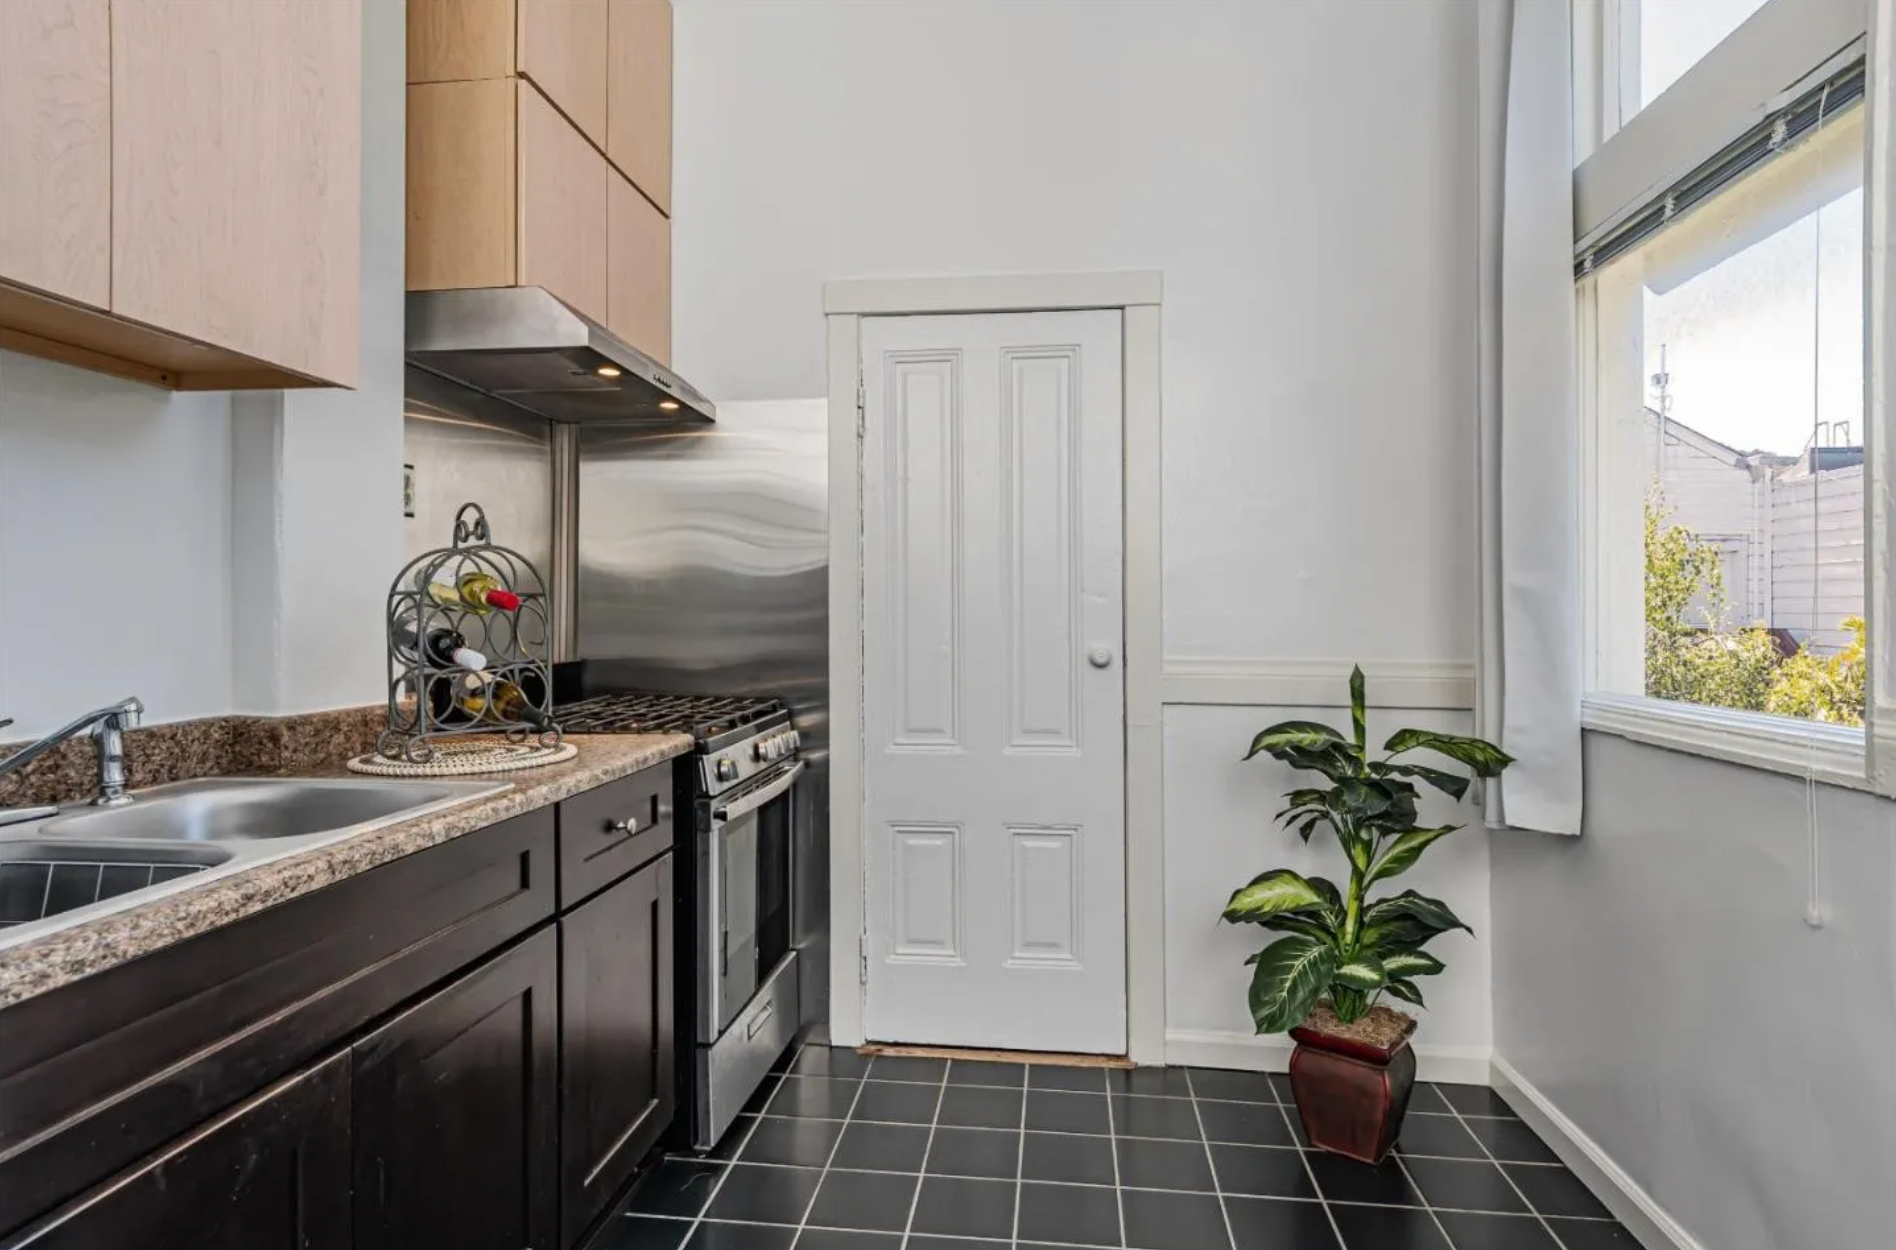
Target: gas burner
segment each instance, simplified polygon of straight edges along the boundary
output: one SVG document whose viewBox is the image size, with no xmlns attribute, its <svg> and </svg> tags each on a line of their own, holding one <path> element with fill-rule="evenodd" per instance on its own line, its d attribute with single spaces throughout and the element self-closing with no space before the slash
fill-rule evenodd
<svg viewBox="0 0 1896 1250">
<path fill-rule="evenodd" d="M 787 714 L 781 700 L 771 697 L 681 694 L 657 692 L 627 691 L 590 697 L 555 707 L 554 716 L 564 732 L 571 734 L 630 733 L 688 733 L 704 743 Z"/>
</svg>

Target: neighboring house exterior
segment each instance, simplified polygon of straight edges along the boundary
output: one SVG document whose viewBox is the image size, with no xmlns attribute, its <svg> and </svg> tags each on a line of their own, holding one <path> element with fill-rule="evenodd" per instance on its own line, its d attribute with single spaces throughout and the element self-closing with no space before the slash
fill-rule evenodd
<svg viewBox="0 0 1896 1250">
<path fill-rule="evenodd" d="M 1816 446 L 1795 457 L 1736 450 L 1682 423 L 1647 409 L 1644 418 L 1651 437 L 1643 442 L 1648 477 L 1656 476 L 1673 521 L 1720 548 L 1729 609 L 1721 625 L 1730 628 L 1761 622 L 1825 653 L 1842 649 L 1851 641 L 1842 619 L 1863 612 L 1865 580 L 1861 446 Z"/>
</svg>

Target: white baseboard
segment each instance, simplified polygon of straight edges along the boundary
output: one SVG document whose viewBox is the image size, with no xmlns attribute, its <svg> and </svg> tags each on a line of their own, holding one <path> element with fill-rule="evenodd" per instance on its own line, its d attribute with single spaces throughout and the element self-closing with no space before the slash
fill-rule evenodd
<svg viewBox="0 0 1896 1250">
<path fill-rule="evenodd" d="M 1294 1043 L 1283 1037 L 1218 1031 L 1168 1030 L 1165 1036 L 1165 1058 L 1166 1064 L 1274 1072 L 1286 1072 Z M 1442 1047 L 1414 1045 L 1419 1080 L 1486 1085 L 1489 1081 L 1491 1052 L 1488 1047 Z"/>
<path fill-rule="evenodd" d="M 1647 1250 L 1705 1250 L 1704 1246 L 1693 1237 L 1609 1155 L 1503 1058 L 1494 1055 L 1489 1083 Z"/>
</svg>

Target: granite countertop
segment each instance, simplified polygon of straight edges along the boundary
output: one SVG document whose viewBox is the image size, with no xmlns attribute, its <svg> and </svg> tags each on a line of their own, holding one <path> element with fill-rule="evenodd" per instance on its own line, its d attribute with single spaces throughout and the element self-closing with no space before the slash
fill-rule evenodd
<svg viewBox="0 0 1896 1250">
<path fill-rule="evenodd" d="M 122 910 L 58 928 L 0 950 L 0 1007 L 40 994 L 394 860 L 628 775 L 690 751 L 694 739 L 684 734 L 569 735 L 580 754 L 573 760 L 536 769 L 456 780 L 506 780 L 514 788 L 490 797 L 367 832 L 274 861 L 259 864 Z M 288 776 L 337 776 L 342 770 L 318 767 L 273 773 Z"/>
</svg>

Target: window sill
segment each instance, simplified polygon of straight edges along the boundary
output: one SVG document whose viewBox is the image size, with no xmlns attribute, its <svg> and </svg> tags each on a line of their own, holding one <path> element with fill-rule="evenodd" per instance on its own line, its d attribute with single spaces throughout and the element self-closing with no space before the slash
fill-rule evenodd
<svg viewBox="0 0 1896 1250">
<path fill-rule="evenodd" d="M 1631 696 L 1595 693 L 1582 697 L 1582 728 L 1664 748 L 1860 790 L 1872 789 L 1867 773 L 1864 731 L 1857 728 Z"/>
</svg>

